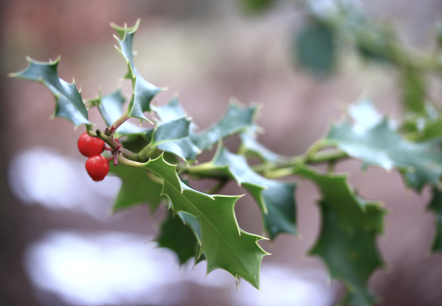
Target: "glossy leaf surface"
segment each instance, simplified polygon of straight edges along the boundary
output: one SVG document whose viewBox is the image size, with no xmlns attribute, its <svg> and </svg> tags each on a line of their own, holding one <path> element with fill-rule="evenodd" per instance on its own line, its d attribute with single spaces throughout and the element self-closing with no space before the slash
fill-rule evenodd
<svg viewBox="0 0 442 306">
<path fill-rule="evenodd" d="M 388 121 L 385 119 L 371 129 L 358 132 L 346 121 L 333 125 L 326 138 L 327 144 L 334 145 L 351 156 L 359 159 L 364 162 L 364 167 L 371 165 L 377 165 L 387 170 L 397 168 L 402 172 L 407 185 L 419 191 L 427 184 L 437 185 L 442 174 L 442 155 L 440 150 L 436 144 L 432 142 L 420 143 L 415 143 L 408 141 L 395 131 L 389 127 Z"/>
<path fill-rule="evenodd" d="M 385 210 L 376 203 L 368 202 L 357 196 L 347 183 L 347 177 L 343 175 L 321 174 L 305 166 L 296 168 L 295 173 L 314 182 L 319 188 L 322 198 L 319 202 L 322 219 L 320 235 L 310 253 L 321 257 L 326 264 L 332 277 L 343 281 L 348 291 L 346 302 L 353 305 L 365 306 L 372 305 L 375 299 L 366 287 L 369 277 L 375 270 L 383 265 L 376 244 L 376 238 L 383 230 Z"/>
<path fill-rule="evenodd" d="M 178 96 L 175 95 L 165 105 L 159 107 L 155 106 L 152 105 L 152 108 L 161 120 L 163 123 L 179 119 L 187 116 L 187 115 L 180 103 L 178 99 Z"/>
<path fill-rule="evenodd" d="M 146 163 L 143 167 L 150 170 L 163 179 L 164 183 L 163 192 L 171 201 L 174 213 L 183 212 L 190 214 L 196 217 L 201 228 L 201 252 L 205 255 L 207 262 L 207 273 L 215 269 L 221 268 L 232 274 L 235 278 L 240 277 L 259 289 L 259 271 L 262 258 L 267 254 L 257 243 L 263 237 L 245 232 L 238 227 L 233 207 L 240 196 L 208 195 L 192 189 L 181 181 L 176 172 L 176 166 L 168 163 L 161 156 Z"/>
<path fill-rule="evenodd" d="M 160 232 L 159 237 L 156 238 L 159 247 L 167 248 L 175 252 L 178 257 L 179 261 L 181 265 L 186 263 L 189 259 L 194 258 L 197 251 L 197 245 L 198 243 L 194 233 L 190 227 L 186 225 L 184 220 L 179 214 L 173 215 L 172 210 L 168 210 L 168 215 L 166 219 L 162 224 L 160 228 Z"/>
<path fill-rule="evenodd" d="M 143 120 L 150 121 L 145 117 L 143 113 L 151 110 L 150 104 L 155 95 L 157 95 L 162 89 L 155 86 L 145 80 L 139 73 L 135 67 L 134 62 L 133 43 L 134 35 L 137 30 L 140 22 L 138 21 L 133 27 L 129 28 L 112 25 L 120 37 L 115 37 L 119 45 L 119 49 L 118 49 L 126 61 L 129 70 L 124 78 L 131 79 L 132 83 L 132 96 L 127 109 L 127 113 L 130 117 L 134 117 Z"/>
<path fill-rule="evenodd" d="M 88 119 L 88 113 L 80 93 L 77 88 L 74 82 L 70 84 L 59 78 L 57 70 L 59 62 L 59 59 L 53 62 L 39 62 L 29 58 L 27 58 L 29 65 L 24 71 L 11 74 L 9 76 L 39 82 L 49 89 L 56 99 L 56 106 L 52 117 L 61 117 L 67 119 L 73 123 L 75 127 L 76 127 L 82 124 L 91 124 Z"/>
<path fill-rule="evenodd" d="M 297 234 L 295 227 L 296 219 L 296 209 L 294 197 L 296 186 L 294 183 L 281 182 L 264 178 L 253 171 L 248 164 L 244 156 L 233 154 L 220 145 L 214 158 L 211 163 L 213 164 L 213 168 L 226 174 L 247 190 L 255 200 L 260 208 L 262 215 L 264 226 L 264 231 L 268 233 L 271 239 L 274 239 L 280 233 Z"/>
<path fill-rule="evenodd" d="M 179 119 L 168 121 L 164 123 L 159 123 L 153 133 L 151 145 L 149 146 L 156 147 L 161 150 L 169 152 L 177 155 L 185 160 L 194 160 L 201 151 L 192 141 L 190 137 L 190 126 L 191 122 L 190 119 L 184 117 Z"/>
<path fill-rule="evenodd" d="M 153 181 L 150 177 L 149 179 L 147 171 L 148 170 L 120 165 L 116 167 L 111 163 L 109 173 L 119 177 L 122 181 L 122 185 L 116 198 L 112 209 L 114 212 L 131 207 L 138 204 L 148 204 L 152 213 L 156 210 L 160 203 L 166 199 L 161 195 L 162 187 L 161 183 Z"/>
<path fill-rule="evenodd" d="M 226 113 L 220 121 L 210 128 L 202 132 L 191 136 L 193 142 L 203 151 L 209 149 L 220 140 L 226 137 L 243 131 L 252 126 L 254 117 L 257 111 L 257 105 L 245 106 L 239 105 L 236 101 L 232 101 Z"/>
</svg>

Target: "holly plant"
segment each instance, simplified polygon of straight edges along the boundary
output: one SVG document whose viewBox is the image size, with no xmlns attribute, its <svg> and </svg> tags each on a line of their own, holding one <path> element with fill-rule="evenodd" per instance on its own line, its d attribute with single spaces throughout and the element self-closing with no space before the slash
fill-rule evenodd
<svg viewBox="0 0 442 306">
<path fill-rule="evenodd" d="M 11 76 L 41 83 L 51 91 L 56 100 L 54 115 L 71 121 L 75 127 L 84 125 L 86 130 L 78 141 L 78 149 L 87 157 L 86 168 L 93 181 L 101 181 L 109 172 L 122 180 L 121 188 L 113 206 L 114 213 L 146 202 L 153 213 L 160 205 L 166 205 L 169 211 L 156 240 L 159 246 L 169 249 L 176 254 L 181 265 L 193 259 L 195 263 L 207 261 L 207 273 L 217 269 L 224 269 L 238 280 L 242 278 L 258 289 L 259 285 L 261 260 L 268 254 L 257 242 L 264 239 L 274 240 L 281 234 L 297 235 L 295 194 L 296 182 L 281 178 L 294 176 L 313 182 L 319 189 L 321 197 L 318 203 L 322 220 L 320 234 L 308 253 L 322 258 L 332 277 L 341 280 L 348 291 L 343 302 L 353 305 L 373 305 L 378 298 L 366 285 L 374 270 L 385 267 L 376 243 L 377 237 L 383 233 L 386 210 L 380 203 L 361 198 L 348 182 L 348 174 L 334 174 L 334 165 L 342 160 L 353 158 L 363 162 L 363 167 L 378 166 L 388 170 L 395 169 L 400 172 L 407 187 L 420 192 L 424 186 L 433 186 L 434 195 L 429 207 L 437 215 L 437 233 L 432 251 L 442 251 L 442 192 L 437 188 L 442 172 L 442 158 L 440 143 L 442 117 L 427 103 L 415 108 L 417 112 L 410 114 L 400 123 L 393 124 L 388 117 L 382 117 L 369 102 L 363 101 L 352 106 L 350 113 L 353 120 L 333 123 L 325 137 L 315 142 L 305 154 L 293 157 L 285 157 L 272 152 L 257 141 L 258 126 L 255 120 L 258 110 L 258 105 L 243 105 L 233 99 L 223 117 L 207 129 L 199 130 L 187 114 L 175 95 L 163 106 L 152 105 L 152 99 L 163 90 L 146 81 L 136 69 L 132 46 L 139 22 L 132 27 L 112 25 L 117 35 L 118 50 L 127 66 L 127 72 L 124 77 L 132 82 L 132 94 L 126 108 L 122 108 L 127 100 L 119 90 L 87 100 L 83 99 L 75 84 L 66 82 L 59 78 L 57 71 L 59 61 L 41 62 L 30 59 L 28 68 Z M 218 194 L 225 184 L 232 180 L 245 189 L 255 201 L 261 213 L 264 232 L 263 236 L 246 232 L 240 228 L 235 215 L 235 205 L 240 197 Z M 88 111 L 97 107 L 107 127 L 95 129 L 88 117 Z M 190 185 L 189 179 L 196 180 L 210 178 L 216 182 L 210 190 L 197 190 Z M 241 144 L 237 152 L 231 152 L 223 144 L 223 139 L 238 134 Z M 210 162 L 198 163 L 199 154 L 217 148 Z M 152 123 L 152 128 L 141 127 L 128 122 L 129 117 Z M 317 171 L 317 164 L 328 164 L 328 172 Z"/>
</svg>

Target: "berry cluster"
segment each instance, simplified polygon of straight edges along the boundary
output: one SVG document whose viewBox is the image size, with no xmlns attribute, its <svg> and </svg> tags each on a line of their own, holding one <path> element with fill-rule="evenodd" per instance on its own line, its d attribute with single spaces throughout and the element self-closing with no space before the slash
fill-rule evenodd
<svg viewBox="0 0 442 306">
<path fill-rule="evenodd" d="M 93 137 L 89 136 L 85 131 L 79 138 L 77 143 L 80 153 L 85 156 L 89 157 L 85 165 L 87 171 L 90 177 L 95 181 L 102 181 L 109 171 L 109 165 L 108 161 L 105 157 L 101 155 L 105 148 L 105 144 L 103 140 Z"/>
</svg>

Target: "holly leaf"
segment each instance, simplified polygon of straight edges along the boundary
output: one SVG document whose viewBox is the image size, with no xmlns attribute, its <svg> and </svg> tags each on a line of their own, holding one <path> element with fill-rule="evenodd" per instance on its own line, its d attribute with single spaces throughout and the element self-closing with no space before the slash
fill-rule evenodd
<svg viewBox="0 0 442 306">
<path fill-rule="evenodd" d="M 107 126 L 109 127 L 118 119 L 123 115 L 122 107 L 125 102 L 125 99 L 122 94 L 120 89 L 118 89 L 110 94 L 102 96 L 101 95 L 96 99 L 87 100 L 90 104 L 91 107 L 97 106 Z M 134 134 L 144 134 L 151 129 L 137 126 L 127 121 L 118 128 L 114 134 L 114 137 L 117 138 L 127 135 Z"/>
<path fill-rule="evenodd" d="M 326 264 L 330 272 L 331 277 L 340 279 L 344 282 L 345 286 L 348 291 L 343 304 L 347 304 L 363 306 L 374 305 L 378 299 L 366 287 L 370 275 L 378 268 L 382 266 L 382 262 L 375 244 L 377 234 L 373 230 L 367 232 L 361 229 L 357 229 L 350 233 L 338 227 L 338 217 L 328 201 L 326 200 L 318 202 L 321 210 L 322 224 L 319 238 L 312 249 L 309 252 L 310 255 L 316 255 L 322 258 Z"/>
<path fill-rule="evenodd" d="M 167 248 L 175 252 L 178 257 L 180 265 L 185 264 L 190 259 L 194 257 L 197 251 L 197 246 L 198 242 L 192 229 L 187 225 L 185 220 L 181 214 L 195 218 L 195 217 L 185 213 L 179 213 L 174 216 L 172 210 L 169 210 L 166 220 L 161 224 L 159 237 L 156 240 L 159 247 Z"/>
<path fill-rule="evenodd" d="M 233 154 L 220 144 L 212 162 L 211 168 L 224 173 L 235 180 L 240 185 L 244 187 L 252 196 L 258 204 L 261 210 L 264 226 L 264 232 L 267 232 L 272 240 L 279 234 L 283 233 L 294 234 L 298 234 L 295 228 L 296 218 L 296 209 L 294 197 L 294 193 L 296 185 L 292 183 L 286 183 L 268 179 L 261 176 L 254 172 L 249 166 L 244 156 Z"/>
<path fill-rule="evenodd" d="M 249 128 L 246 132 L 239 134 L 241 142 L 241 146 L 239 150 L 241 154 L 258 156 L 264 163 L 275 163 L 287 161 L 288 157 L 283 156 L 276 153 L 270 150 L 258 142 L 256 138 L 256 133 L 254 132 L 255 128 Z"/>
<path fill-rule="evenodd" d="M 276 1 L 274 0 L 238 0 L 238 3 L 244 12 L 251 14 L 256 14 L 261 13 L 267 10 L 273 6 L 274 5 Z"/>
<path fill-rule="evenodd" d="M 436 233 L 432 249 L 433 252 L 442 252 L 442 192 L 434 186 L 433 191 L 433 197 L 430 202 L 428 206 L 428 209 L 433 211 L 435 215 L 436 219 Z"/>
<path fill-rule="evenodd" d="M 73 123 L 75 127 L 77 127 L 82 124 L 92 124 L 88 119 L 88 113 L 80 93 L 77 88 L 74 82 L 70 84 L 59 78 L 57 70 L 59 62 L 59 58 L 54 61 L 46 62 L 39 62 L 27 57 L 29 65 L 25 70 L 16 73 L 12 73 L 8 76 L 39 82 L 48 88 L 54 96 L 56 100 L 56 106 L 52 117 L 59 117 L 67 119 Z"/>
<path fill-rule="evenodd" d="M 442 118 L 432 104 L 428 103 L 425 106 L 425 110 L 416 114 L 408 115 L 402 123 L 400 129 L 401 133 L 403 133 L 408 140 L 415 142 L 421 142 L 438 138 L 440 139 L 442 135 Z"/>
<path fill-rule="evenodd" d="M 157 208 L 165 199 L 161 194 L 162 188 L 162 183 L 154 180 L 153 176 L 148 176 L 148 170 L 120 165 L 116 167 L 110 162 L 110 169 L 109 173 L 118 177 L 121 179 L 122 183 L 120 190 L 115 200 L 112 210 L 114 212 L 131 207 L 135 205 L 142 204 L 144 203 L 149 205 L 151 213 L 155 212 Z"/>
<path fill-rule="evenodd" d="M 177 213 L 177 215 L 179 215 L 182 220 L 183 220 L 184 224 L 188 225 L 192 231 L 199 245 L 201 245 L 201 228 L 197 218 L 194 216 L 188 213 L 182 212 Z"/>
<path fill-rule="evenodd" d="M 134 35 L 138 28 L 140 20 L 138 20 L 132 28 L 122 27 L 112 24 L 111 25 L 116 31 L 119 36 L 120 37 L 114 36 L 120 46 L 117 49 L 122 55 L 126 61 L 128 67 L 128 71 L 124 77 L 132 80 L 132 96 L 127 109 L 126 112 L 128 116 L 138 118 L 141 120 L 145 120 L 150 122 L 150 120 L 145 117 L 143 113 L 147 111 L 151 111 L 151 107 L 150 104 L 153 98 L 163 89 L 155 86 L 145 80 L 138 72 L 134 65 L 133 43 Z"/>
<path fill-rule="evenodd" d="M 189 128 L 192 120 L 184 117 L 179 119 L 157 124 L 152 136 L 152 140 L 150 144 L 151 147 L 156 147 L 161 150 L 176 154 L 185 160 L 195 160 L 197 155 L 202 151 L 191 141 Z"/>
<path fill-rule="evenodd" d="M 150 143 L 151 139 L 151 137 L 148 131 L 148 133 L 141 135 L 137 134 L 129 135 L 124 139 L 120 141 L 124 148 L 125 148 L 135 153 L 138 153 L 143 149 Z"/>
<path fill-rule="evenodd" d="M 333 204 L 333 209 L 339 217 L 338 221 L 340 227 L 344 228 L 350 231 L 356 228 L 364 230 L 374 230 L 379 233 L 383 233 L 383 216 L 386 212 L 376 203 L 369 203 L 356 195 L 347 182 L 347 176 L 343 175 L 323 175 L 316 172 L 312 169 L 305 166 L 295 168 L 294 173 L 315 182 L 321 193 L 328 202 Z"/>
<path fill-rule="evenodd" d="M 257 105 L 245 106 L 241 106 L 236 100 L 232 100 L 226 113 L 222 119 L 216 124 L 207 130 L 197 134 L 192 133 L 191 138 L 194 143 L 203 151 L 209 149 L 220 140 L 226 137 L 243 131 L 252 126 L 254 117 L 257 111 Z"/>
<path fill-rule="evenodd" d="M 259 287 L 259 271 L 262 258 L 267 254 L 256 242 L 265 238 L 245 232 L 238 227 L 234 211 L 234 205 L 240 196 L 209 195 L 192 189 L 181 181 L 176 172 L 176 165 L 169 164 L 161 156 L 156 159 L 152 159 L 143 165 L 143 168 L 150 170 L 163 179 L 164 183 L 162 194 L 166 195 L 171 201 L 174 213 L 183 212 L 196 216 L 201 229 L 201 251 L 207 259 L 207 273 L 218 268 L 226 270 L 236 278 L 241 277 L 257 288 Z"/>
<path fill-rule="evenodd" d="M 437 185 L 442 174 L 442 155 L 436 143 L 432 142 L 414 143 L 405 139 L 395 131 L 390 128 L 386 118 L 369 130 L 357 131 L 346 121 L 333 125 L 325 140 L 327 145 L 332 145 L 337 147 L 352 157 L 362 160 L 364 169 L 370 165 L 377 165 L 387 170 L 396 168 L 402 172 L 405 181 L 408 186 L 418 191 L 422 189 L 425 184 Z"/>
<path fill-rule="evenodd" d="M 187 116 L 187 115 L 180 103 L 178 99 L 178 96 L 174 95 L 169 102 L 164 105 L 160 107 L 152 105 L 152 108 L 156 113 L 163 123 L 179 119 Z"/>
<path fill-rule="evenodd" d="M 403 71 L 401 88 L 402 90 L 402 101 L 407 111 L 410 111 L 416 113 L 424 111 L 425 107 L 426 93 L 426 81 L 421 72 L 415 69 L 409 68 L 405 68 Z"/>
<path fill-rule="evenodd" d="M 382 120 L 382 116 L 376 109 L 373 105 L 370 100 L 365 99 L 361 99 L 361 100 L 354 104 L 350 104 L 348 107 L 348 112 L 354 121 L 354 125 L 353 127 L 356 132 L 361 132 L 370 129 L 376 125 Z"/>
<path fill-rule="evenodd" d="M 335 65 L 337 55 L 335 34 L 328 24 L 318 20 L 314 20 L 304 27 L 296 35 L 294 43 L 294 52 L 296 56 L 296 61 L 303 67 L 319 75 L 325 75 L 331 73 Z"/>
<path fill-rule="evenodd" d="M 366 288 L 368 280 L 373 271 L 383 266 L 376 244 L 376 238 L 378 234 L 383 232 L 383 221 L 386 211 L 377 204 L 369 202 L 359 197 L 349 186 L 345 175 L 320 174 L 312 169 L 305 166 L 301 166 L 295 169 L 295 173 L 314 182 L 320 190 L 322 198 L 319 202 L 322 219 L 322 224 L 319 238 L 309 253 L 320 257 L 326 264 L 330 272 L 331 277 L 341 279 L 344 283 L 348 291 L 345 302 L 349 304 L 363 306 L 373 305 L 376 300 L 375 296 Z"/>
</svg>

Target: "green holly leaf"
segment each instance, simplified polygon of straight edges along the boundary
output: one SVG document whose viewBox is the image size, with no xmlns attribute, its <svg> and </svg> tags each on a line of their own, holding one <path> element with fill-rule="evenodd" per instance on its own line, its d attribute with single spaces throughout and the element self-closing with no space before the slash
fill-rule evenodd
<svg viewBox="0 0 442 306">
<path fill-rule="evenodd" d="M 163 179 L 164 184 L 162 193 L 170 199 L 173 207 L 174 213 L 183 212 L 196 216 L 201 229 L 201 251 L 207 259 L 207 273 L 218 268 L 226 270 L 236 278 L 241 277 L 257 288 L 259 287 L 259 271 L 262 258 L 267 254 L 256 242 L 265 238 L 245 232 L 238 227 L 234 211 L 234 205 L 240 196 L 209 195 L 192 189 L 181 181 L 176 172 L 176 165 L 169 164 L 161 156 L 156 159 L 152 159 L 143 165 L 143 168 L 150 170 Z"/>
<path fill-rule="evenodd" d="M 296 56 L 296 62 L 300 64 L 303 67 L 317 74 L 322 75 L 329 74 L 333 69 L 335 65 L 337 55 L 335 34 L 328 24 L 317 20 L 314 20 L 304 27 L 296 35 L 294 43 L 294 52 Z"/>
<path fill-rule="evenodd" d="M 152 140 L 150 144 L 151 147 L 156 147 L 161 150 L 175 154 L 185 160 L 195 160 L 197 155 L 202 151 L 191 141 L 189 128 L 192 120 L 184 117 L 179 119 L 157 124 L 152 136 Z"/>
<path fill-rule="evenodd" d="M 48 88 L 54 96 L 56 100 L 56 106 L 52 117 L 61 117 L 69 120 L 77 127 L 82 124 L 92 124 L 88 119 L 88 113 L 80 93 L 77 88 L 74 82 L 70 84 L 59 78 L 57 70 L 59 61 L 59 57 L 57 60 L 48 62 L 39 62 L 27 57 L 29 65 L 26 69 L 20 72 L 10 74 L 9 76 L 38 82 L 42 84 Z"/>
<path fill-rule="evenodd" d="M 125 148 L 135 153 L 138 153 L 148 145 L 151 140 L 151 135 L 150 137 L 149 132 L 146 134 L 141 135 L 137 134 L 129 135 L 124 139 L 120 141 L 124 148 Z"/>
<path fill-rule="evenodd" d="M 148 170 L 120 165 L 116 167 L 110 162 L 110 169 L 109 173 L 118 177 L 123 181 L 119 192 L 115 200 L 112 210 L 114 212 L 140 204 L 148 204 L 152 213 L 156 211 L 157 207 L 166 199 L 161 195 L 162 187 L 162 183 L 157 180 L 153 177 L 148 175 Z"/>
<path fill-rule="evenodd" d="M 170 209 L 166 220 L 161 224 L 159 237 L 156 240 L 159 247 L 167 248 L 175 252 L 178 257 L 180 265 L 185 264 L 189 259 L 194 258 L 197 251 L 197 246 L 198 242 L 192 229 L 187 225 L 185 220 L 181 215 L 191 216 L 191 218 L 196 218 L 186 213 L 179 213 L 174 216 L 172 210 Z"/>
<path fill-rule="evenodd" d="M 123 115 L 122 107 L 125 102 L 125 99 L 122 94 L 120 89 L 118 89 L 110 94 L 102 96 L 101 95 L 96 99 L 87 100 L 90 104 L 91 107 L 97 106 L 107 126 L 109 127 L 118 119 Z M 137 126 L 127 121 L 118 128 L 114 134 L 114 137 L 117 138 L 127 135 L 134 134 L 144 134 L 151 129 Z"/>
<path fill-rule="evenodd" d="M 383 216 L 386 212 L 376 203 L 368 203 L 356 195 L 347 182 L 347 176 L 343 175 L 322 175 L 316 172 L 312 169 L 305 166 L 294 169 L 296 174 L 315 182 L 320 190 L 321 193 L 328 202 L 333 204 L 333 209 L 339 216 L 338 222 L 340 227 L 344 228 L 350 231 L 356 228 L 364 230 L 374 230 L 379 233 L 383 233 Z"/>
<path fill-rule="evenodd" d="M 242 154 L 248 155 L 257 156 L 265 163 L 275 163 L 287 161 L 289 158 L 278 154 L 270 150 L 258 142 L 256 138 L 255 128 L 249 128 L 246 132 L 239 134 L 241 142 L 241 146 L 239 150 Z"/>
<path fill-rule="evenodd" d="M 196 217 L 190 214 L 183 212 L 179 212 L 178 214 L 185 224 L 189 226 L 198 242 L 197 245 L 195 256 L 195 265 L 200 262 L 206 260 L 206 259 L 205 255 L 201 253 L 201 228 L 199 223 Z M 186 180 L 182 180 L 183 183 Z"/>
<path fill-rule="evenodd" d="M 319 205 L 321 210 L 322 224 L 319 238 L 309 253 L 321 257 L 327 265 L 332 278 L 337 278 L 343 281 L 348 291 L 345 302 L 349 304 L 363 306 L 373 305 L 376 300 L 375 296 L 366 288 L 369 277 L 376 269 L 384 266 L 376 245 L 376 236 L 383 231 L 383 226 L 385 211 L 379 204 L 366 201 L 357 196 L 348 184 L 346 175 L 320 174 L 306 166 L 295 168 L 295 173 L 316 183 L 322 196 Z"/>
<path fill-rule="evenodd" d="M 197 218 L 194 216 L 188 213 L 182 212 L 177 213 L 177 215 L 179 215 L 182 220 L 183 220 L 184 224 L 188 225 L 192 231 L 199 245 L 201 245 L 201 228 Z"/>
<path fill-rule="evenodd" d="M 419 118 L 412 123 L 413 127 L 410 127 L 409 129 L 409 133 L 406 133 L 405 136 L 408 140 L 415 142 L 422 142 L 432 140 L 438 138 L 439 140 L 442 136 L 442 116 L 437 117 L 429 119 Z M 414 130 L 410 131 L 411 128 Z"/>
<path fill-rule="evenodd" d="M 355 158 L 362 160 L 364 169 L 370 165 L 377 165 L 387 170 L 394 168 L 400 170 L 403 174 L 406 184 L 419 192 L 425 184 L 437 185 L 442 174 L 442 155 L 439 148 L 434 142 L 416 143 L 411 142 L 405 139 L 395 131 L 390 128 L 386 118 L 372 128 L 367 130 L 357 131 L 346 121 L 333 125 L 325 140 L 327 145 L 333 145 Z"/>
<path fill-rule="evenodd" d="M 187 115 L 180 103 L 178 99 L 178 96 L 174 95 L 169 102 L 164 105 L 160 107 L 159 107 L 152 105 L 152 108 L 156 113 L 163 123 L 179 119 L 187 116 Z"/>
<path fill-rule="evenodd" d="M 432 249 L 433 252 L 442 252 L 442 192 L 434 186 L 433 191 L 433 197 L 431 201 L 428 206 L 428 209 L 433 211 L 436 217 L 436 233 Z"/>
<path fill-rule="evenodd" d="M 401 133 L 403 133 L 408 140 L 416 142 L 421 142 L 438 138 L 440 139 L 442 136 L 442 116 L 439 115 L 437 110 L 430 103 L 426 103 L 424 111 L 414 114 L 408 115 L 402 123 L 400 129 Z"/>
<path fill-rule="evenodd" d="M 275 0 L 238 0 L 238 2 L 243 11 L 247 13 L 254 14 L 261 13 L 267 10 L 272 7 L 275 3 Z"/>
<path fill-rule="evenodd" d="M 370 129 L 376 125 L 382 120 L 382 116 L 373 105 L 370 100 L 366 99 L 362 99 L 354 104 L 350 104 L 347 109 L 348 112 L 354 121 L 354 127 L 353 127 L 355 131 L 360 132 Z"/>
<path fill-rule="evenodd" d="M 253 120 L 257 111 L 257 105 L 245 106 L 241 106 L 236 100 L 232 100 L 226 113 L 222 119 L 216 124 L 202 133 L 194 134 L 190 135 L 192 140 L 202 151 L 209 149 L 220 140 L 228 136 L 244 131 L 253 125 Z"/>
<path fill-rule="evenodd" d="M 424 111 L 425 107 L 426 93 L 426 81 L 421 72 L 411 68 L 406 68 L 403 70 L 401 87 L 402 91 L 402 101 L 407 111 L 410 111 L 416 113 Z"/>
<path fill-rule="evenodd" d="M 330 272 L 332 278 L 341 279 L 344 283 L 348 292 L 344 300 L 343 304 L 347 304 L 363 306 L 374 305 L 377 300 L 374 295 L 366 288 L 369 277 L 376 269 L 382 266 L 382 262 L 375 244 L 377 234 L 374 230 L 368 231 L 357 229 L 350 233 L 339 227 L 337 213 L 329 206 L 333 206 L 326 200 L 319 202 L 322 220 L 322 224 L 319 238 L 312 249 L 308 253 L 322 258 L 326 264 Z"/>
<path fill-rule="evenodd" d="M 264 232 L 267 232 L 272 240 L 279 234 L 283 233 L 294 234 L 298 234 L 295 228 L 296 218 L 296 209 L 294 197 L 294 193 L 296 185 L 292 183 L 286 183 L 268 179 L 261 176 L 254 172 L 249 166 L 244 156 L 234 154 L 230 152 L 221 145 L 219 145 L 218 149 L 211 163 L 210 168 L 224 173 L 235 180 L 238 184 L 244 187 L 252 196 L 258 204 L 261 210 L 264 226 Z"/>
<path fill-rule="evenodd" d="M 135 32 L 137 31 L 139 24 L 139 19 L 134 26 L 130 28 L 118 26 L 114 24 L 111 25 L 116 31 L 119 36 L 120 37 L 114 36 L 120 46 L 117 49 L 122 55 L 126 61 L 128 67 L 128 71 L 124 78 L 131 79 L 132 83 L 132 96 L 126 111 L 128 116 L 138 118 L 141 120 L 145 120 L 150 122 L 150 120 L 145 117 L 143 113 L 151 110 L 150 104 L 152 100 L 162 89 L 155 86 L 145 80 L 136 69 L 134 65 L 133 40 Z"/>
</svg>

